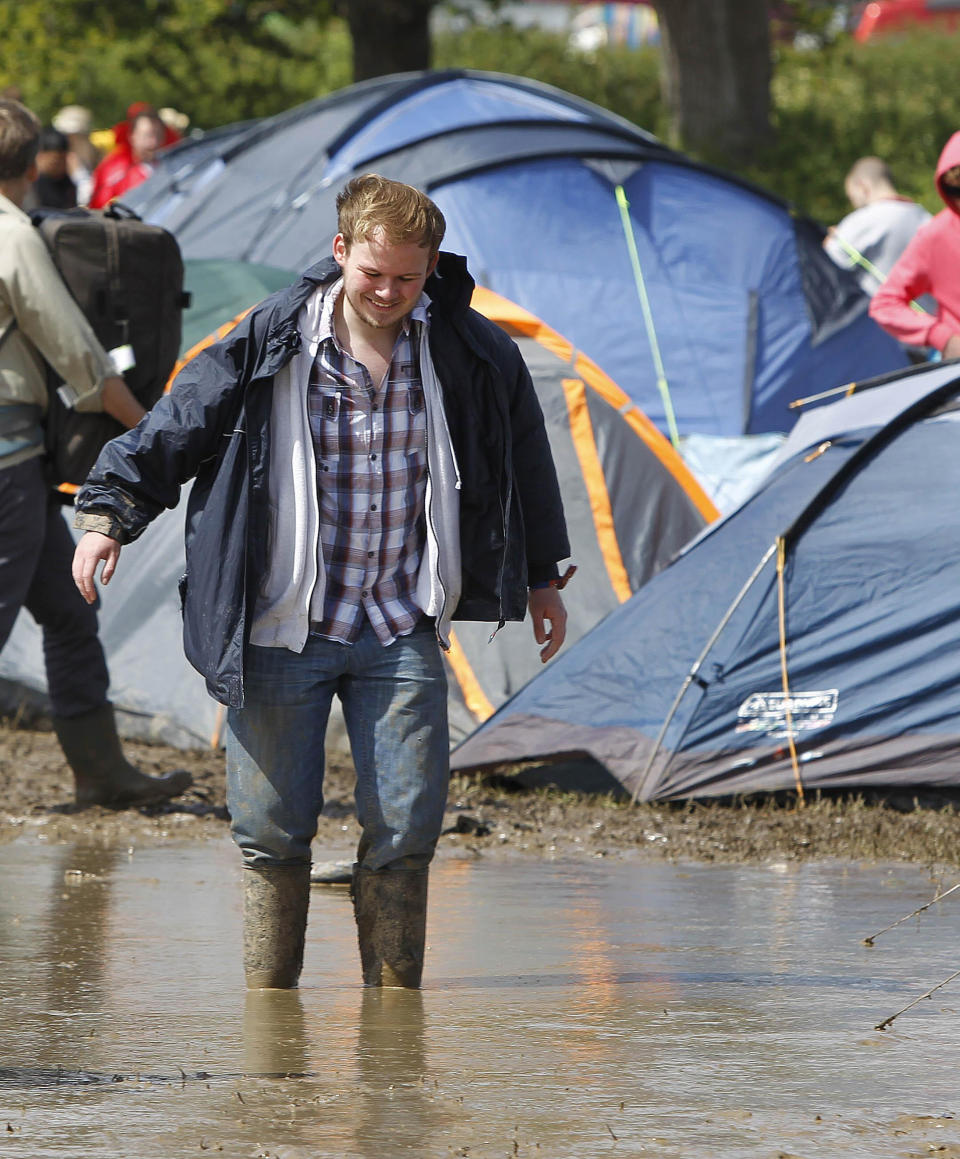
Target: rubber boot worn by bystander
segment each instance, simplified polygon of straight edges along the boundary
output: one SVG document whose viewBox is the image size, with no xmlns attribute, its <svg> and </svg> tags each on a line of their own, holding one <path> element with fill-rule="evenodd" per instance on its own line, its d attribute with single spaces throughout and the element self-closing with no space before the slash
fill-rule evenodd
<svg viewBox="0 0 960 1159">
<path fill-rule="evenodd" d="M 66 759 L 74 774 L 76 803 L 81 806 L 101 805 L 120 808 L 163 802 L 180 795 L 193 784 L 193 777 L 185 770 L 177 770 L 159 777 L 153 777 L 141 772 L 126 760 L 118 737 L 113 706 L 107 702 L 100 707 L 77 717 L 53 717 L 54 729 Z"/>
</svg>

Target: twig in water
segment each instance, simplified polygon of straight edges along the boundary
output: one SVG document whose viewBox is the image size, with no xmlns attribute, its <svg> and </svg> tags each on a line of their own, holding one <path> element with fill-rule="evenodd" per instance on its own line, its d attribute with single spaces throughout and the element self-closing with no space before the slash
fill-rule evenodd
<svg viewBox="0 0 960 1159">
<path fill-rule="evenodd" d="M 915 999 L 902 1009 L 884 1020 L 874 1027 L 878 1030 L 884 1030 L 900 1015 L 913 1007 L 923 1000 L 929 998 L 938 990 L 960 975 L 960 969 L 929 990 Z"/>
<path fill-rule="evenodd" d="M 882 934 L 889 931 L 910 918 L 916 916 L 958 889 L 960 889 L 960 882 L 939 894 L 928 902 L 871 936 L 863 939 L 863 944 L 870 945 L 874 945 L 874 940 Z"/>
</svg>

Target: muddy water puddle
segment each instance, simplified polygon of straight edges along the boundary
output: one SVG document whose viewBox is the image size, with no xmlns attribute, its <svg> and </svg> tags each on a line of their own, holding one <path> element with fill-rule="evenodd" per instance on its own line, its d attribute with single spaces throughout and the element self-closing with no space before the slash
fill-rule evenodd
<svg viewBox="0 0 960 1159">
<path fill-rule="evenodd" d="M 960 966 L 960 894 L 866 946 L 860 940 L 933 897 L 937 883 L 918 869 L 829 865 L 742 867 L 633 863 L 442 860 L 433 869 L 427 969 L 422 993 L 364 991 L 360 985 L 350 901 L 344 887 L 314 887 L 303 988 L 293 994 L 244 993 L 240 963 L 240 875 L 233 847 L 227 842 L 112 851 L 23 843 L 0 848 L 0 1157 L 114 1159 L 209 1155 L 264 1159 L 342 1159 L 648 1156 L 796 1157 L 960 1156 L 960 978 L 880 1032 L 873 1027 Z"/>
</svg>

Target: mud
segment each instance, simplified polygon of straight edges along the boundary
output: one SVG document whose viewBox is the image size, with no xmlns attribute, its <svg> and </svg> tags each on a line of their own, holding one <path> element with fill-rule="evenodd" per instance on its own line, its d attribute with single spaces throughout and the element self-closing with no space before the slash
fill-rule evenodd
<svg viewBox="0 0 960 1159">
<path fill-rule="evenodd" d="M 5 1159 L 166 1159 L 211 1153 L 238 1159 L 587 1159 L 655 1156 L 659 1159 L 889 1159 L 960 1154 L 960 1115 L 956 1079 L 960 1050 L 956 989 L 942 989 L 880 1033 L 875 1025 L 955 969 L 959 910 L 947 900 L 866 947 L 862 936 L 931 897 L 933 883 L 923 867 L 826 863 L 753 865 L 675 864 L 653 861 L 442 857 L 433 870 L 423 991 L 363 989 L 349 891 L 318 886 L 312 893 L 300 990 L 243 992 L 241 870 L 229 839 L 115 847 L 28 842 L 0 845 L 0 1007 L 4 1027 L 0 1077 L 0 1155 Z"/>
<path fill-rule="evenodd" d="M 529 770 L 514 770 L 484 777 L 453 777 L 440 853 L 459 857 L 634 858 L 649 860 L 756 863 L 824 860 L 890 861 L 949 867 L 960 864 L 960 809 L 955 801 L 932 795 L 899 794 L 869 800 L 861 796 L 819 797 L 798 808 L 796 801 L 762 799 L 635 806 L 611 792 L 586 794 L 543 785 L 530 787 L 539 777 Z M 169 806 L 120 811 L 97 808 L 78 810 L 72 804 L 71 777 L 52 732 L 0 723 L 0 843 L 28 837 L 55 843 L 91 840 L 111 845 L 223 837 L 228 829 L 221 751 L 184 752 L 159 746 L 127 742 L 126 752 L 144 771 L 156 774 L 179 766 L 191 769 L 195 787 Z M 318 852 L 348 848 L 357 835 L 353 803 L 353 770 L 347 760 L 330 763 L 326 780 L 327 800 L 316 843 Z"/>
</svg>

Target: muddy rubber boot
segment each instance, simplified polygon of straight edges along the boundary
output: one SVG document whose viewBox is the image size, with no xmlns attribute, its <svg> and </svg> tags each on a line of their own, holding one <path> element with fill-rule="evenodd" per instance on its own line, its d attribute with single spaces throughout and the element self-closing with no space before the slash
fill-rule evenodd
<svg viewBox="0 0 960 1159">
<path fill-rule="evenodd" d="M 352 890 L 364 983 L 369 986 L 419 988 L 423 969 L 426 923 L 428 869 L 369 872 L 355 865 Z"/>
<path fill-rule="evenodd" d="M 141 772 L 126 760 L 118 737 L 113 707 L 109 702 L 99 708 L 75 717 L 53 717 L 54 729 L 65 757 L 74 774 L 76 803 L 81 806 L 101 805 L 121 808 L 163 802 L 181 794 L 194 783 L 191 774 L 185 770 L 177 770 L 159 777 L 152 777 Z"/>
<path fill-rule="evenodd" d="M 288 866 L 256 865 L 244 866 L 244 970 L 247 988 L 292 989 L 296 987 L 302 967 L 310 888 L 310 864 Z"/>
</svg>

